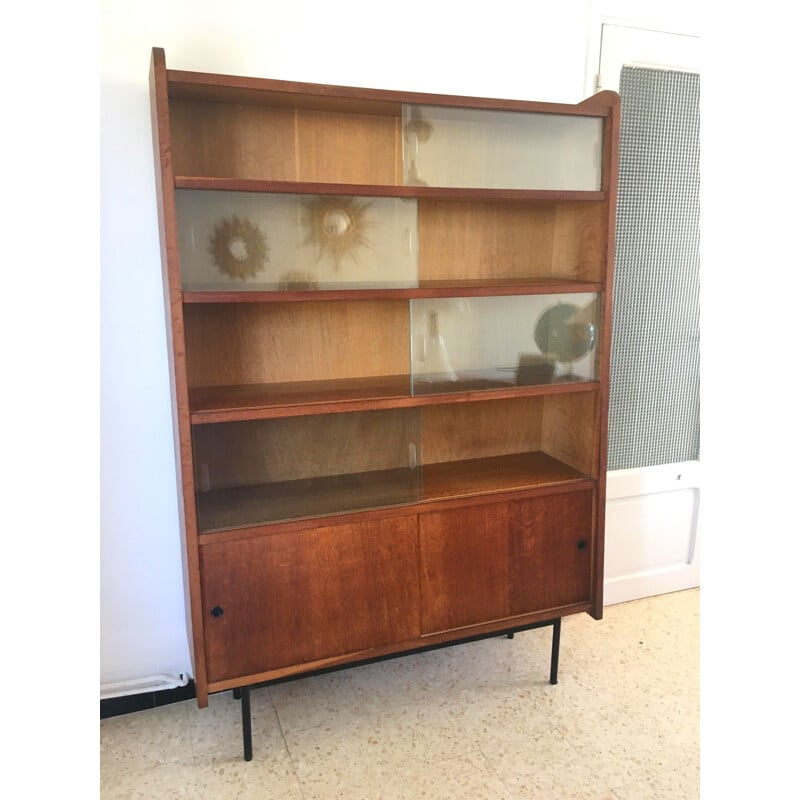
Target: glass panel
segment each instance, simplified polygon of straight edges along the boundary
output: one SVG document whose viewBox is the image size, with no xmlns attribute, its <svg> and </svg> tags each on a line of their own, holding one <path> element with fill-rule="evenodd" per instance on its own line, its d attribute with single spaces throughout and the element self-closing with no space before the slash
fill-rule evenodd
<svg viewBox="0 0 800 800">
<path fill-rule="evenodd" d="M 416 502 L 421 494 L 420 459 L 420 409 L 391 410 L 200 425 L 193 426 L 193 439 L 198 522 L 200 532 L 204 532 Z"/>
<path fill-rule="evenodd" d="M 404 184 L 409 185 L 426 185 L 443 187 L 599 191 L 601 186 L 602 142 L 602 118 L 593 117 L 410 105 L 403 108 Z"/>
<path fill-rule="evenodd" d="M 418 285 L 416 201 L 412 199 L 351 197 L 189 190 L 176 190 L 176 199 L 182 283 L 184 291 L 265 291 L 352 288 L 404 288 Z"/>
<path fill-rule="evenodd" d="M 416 395 L 444 392 L 490 389 L 516 385 L 531 385 L 595 379 L 598 329 L 597 294 L 578 294 L 412 300 L 410 310 L 412 393 Z"/>
</svg>

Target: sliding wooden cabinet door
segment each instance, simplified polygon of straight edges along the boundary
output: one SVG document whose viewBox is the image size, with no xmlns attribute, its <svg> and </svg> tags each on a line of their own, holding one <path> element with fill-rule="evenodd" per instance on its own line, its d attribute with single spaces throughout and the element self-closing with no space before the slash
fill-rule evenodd
<svg viewBox="0 0 800 800">
<path fill-rule="evenodd" d="M 420 514 L 420 541 L 422 624 L 423 634 L 455 629 L 590 601 L 591 586 L 593 490 L 582 490 L 512 501 Z"/>
<path fill-rule="evenodd" d="M 359 523 L 328 526 L 207 545 L 202 548 L 203 595 L 209 680 L 220 681 L 325 658 L 416 638 L 419 634 L 419 596 L 416 515 L 406 515 Z"/>
</svg>

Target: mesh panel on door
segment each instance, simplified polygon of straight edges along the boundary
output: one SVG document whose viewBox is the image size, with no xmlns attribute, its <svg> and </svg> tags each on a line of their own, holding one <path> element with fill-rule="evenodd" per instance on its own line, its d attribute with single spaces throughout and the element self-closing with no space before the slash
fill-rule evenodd
<svg viewBox="0 0 800 800">
<path fill-rule="evenodd" d="M 619 92 L 622 102 L 610 394 L 608 470 L 658 465 L 699 458 L 699 74 L 638 67 L 623 67 Z"/>
</svg>

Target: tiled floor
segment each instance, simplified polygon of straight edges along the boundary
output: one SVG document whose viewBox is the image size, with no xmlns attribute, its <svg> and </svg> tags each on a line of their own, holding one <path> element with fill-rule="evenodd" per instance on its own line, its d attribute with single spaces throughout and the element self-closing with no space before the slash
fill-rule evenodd
<svg viewBox="0 0 800 800">
<path fill-rule="evenodd" d="M 563 619 L 558 686 L 549 685 L 550 628 L 425 653 L 261 689 L 252 692 L 254 759 L 249 763 L 242 760 L 240 707 L 229 692 L 212 696 L 208 708 L 199 711 L 194 700 L 101 721 L 101 784 L 103 800 L 176 798 L 287 800 L 526 800 L 673 800 L 699 797 L 699 589 L 608 607 L 600 623 L 583 614 Z"/>
</svg>

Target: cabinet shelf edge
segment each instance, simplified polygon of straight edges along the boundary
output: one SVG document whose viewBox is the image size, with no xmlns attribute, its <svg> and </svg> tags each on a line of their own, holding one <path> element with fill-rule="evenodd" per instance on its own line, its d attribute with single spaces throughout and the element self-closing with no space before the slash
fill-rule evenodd
<svg viewBox="0 0 800 800">
<path fill-rule="evenodd" d="M 302 401 L 270 404 L 255 402 L 249 405 L 215 407 L 206 400 L 207 408 L 190 410 L 190 420 L 193 425 L 198 425 L 228 422 L 239 422 L 289 417 L 430 406 L 584 392 L 598 392 L 601 387 L 601 381 L 576 381 L 570 382 L 524 386 L 511 385 L 507 388 L 489 389 L 419 395 L 401 394 L 373 397 L 349 397 L 333 400 Z"/>
<path fill-rule="evenodd" d="M 603 201 L 607 199 L 607 192 L 603 190 L 537 189 L 501 189 L 470 187 L 449 187 L 409 186 L 385 184 L 362 184 L 266 180 L 245 178 L 175 175 L 174 188 L 207 191 L 227 191 L 261 193 L 278 193 L 324 195 L 366 196 L 379 197 L 453 199 L 543 201 Z"/>
<path fill-rule="evenodd" d="M 579 293 L 601 293 L 604 287 L 602 282 L 554 278 L 527 281 L 523 278 L 517 281 L 477 282 L 462 285 L 450 284 L 431 285 L 403 288 L 381 288 L 305 290 L 251 290 L 247 291 L 205 290 L 187 290 L 182 292 L 183 302 L 188 304 L 241 303 L 297 302 L 411 299 L 515 296 Z"/>
</svg>

